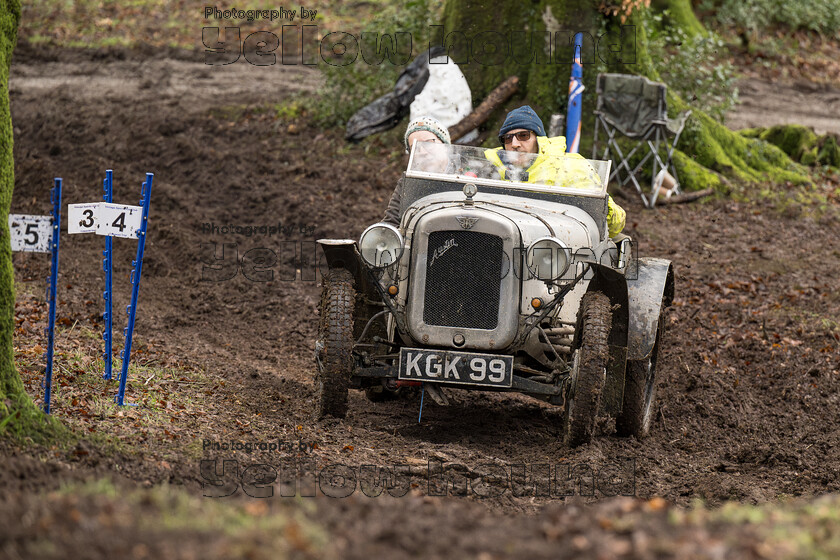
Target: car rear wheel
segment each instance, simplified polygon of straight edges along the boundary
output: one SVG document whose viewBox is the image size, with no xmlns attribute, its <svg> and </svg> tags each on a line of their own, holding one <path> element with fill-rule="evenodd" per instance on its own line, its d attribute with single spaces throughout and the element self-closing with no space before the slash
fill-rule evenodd
<svg viewBox="0 0 840 560">
<path fill-rule="evenodd" d="M 657 328 L 656 338 L 652 351 L 646 360 L 631 360 L 627 362 L 627 366 L 622 411 L 616 419 L 616 430 L 618 435 L 624 437 L 635 436 L 638 440 L 647 436 L 650 428 L 657 378 L 656 374 L 665 322 L 665 306 L 663 305 Z"/>
<path fill-rule="evenodd" d="M 350 378 L 354 368 L 353 347 L 354 312 L 355 290 L 353 284 L 353 277 L 348 270 L 341 269 L 332 269 L 324 276 L 320 309 L 321 314 L 318 340 L 316 344 L 316 358 L 318 369 L 316 384 L 319 417 L 330 416 L 342 418 L 346 415 Z"/>
<path fill-rule="evenodd" d="M 569 446 L 574 447 L 590 442 L 594 434 L 597 414 L 606 379 L 607 366 L 609 355 L 608 339 L 612 321 L 609 299 L 601 292 L 590 292 L 584 296 L 581 304 L 580 343 L 576 353 L 569 393 L 566 400 L 566 442 Z"/>
</svg>

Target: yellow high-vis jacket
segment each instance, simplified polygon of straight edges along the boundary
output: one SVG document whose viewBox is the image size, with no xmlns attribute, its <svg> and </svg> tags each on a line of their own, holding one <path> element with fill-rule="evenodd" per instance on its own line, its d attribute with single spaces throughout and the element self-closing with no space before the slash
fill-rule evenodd
<svg viewBox="0 0 840 560">
<path fill-rule="evenodd" d="M 531 166 L 527 169 L 528 177 L 525 182 L 553 185 L 565 187 L 578 188 L 591 185 L 590 175 L 592 171 L 589 165 L 575 165 L 575 160 L 586 161 L 580 154 L 572 153 L 566 153 L 566 142 L 563 136 L 551 138 L 543 136 L 537 136 L 539 152 Z M 625 225 L 626 217 L 625 211 L 608 195 L 608 210 L 607 221 L 609 236 L 613 237 L 622 231 Z M 502 179 L 504 179 L 506 168 L 498 153 L 503 148 L 487 149 L 484 156 L 497 167 Z"/>
</svg>

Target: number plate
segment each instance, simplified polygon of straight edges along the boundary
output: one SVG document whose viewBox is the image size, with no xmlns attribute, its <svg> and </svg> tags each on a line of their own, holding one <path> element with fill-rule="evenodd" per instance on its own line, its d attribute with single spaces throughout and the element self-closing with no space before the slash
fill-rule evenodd
<svg viewBox="0 0 840 560">
<path fill-rule="evenodd" d="M 49 252 L 52 238 L 52 216 L 47 216 L 9 214 L 8 219 L 11 236 L 11 247 L 12 251 L 35 252 Z"/>
<path fill-rule="evenodd" d="M 402 348 L 400 354 L 400 362 L 398 379 L 420 381 L 496 387 L 512 387 L 513 357 L 487 354 L 408 348 Z"/>
</svg>

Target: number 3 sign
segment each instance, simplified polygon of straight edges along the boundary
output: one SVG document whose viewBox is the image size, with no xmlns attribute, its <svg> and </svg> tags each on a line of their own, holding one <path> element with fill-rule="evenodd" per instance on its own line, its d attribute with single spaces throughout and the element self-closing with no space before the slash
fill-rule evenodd
<svg viewBox="0 0 840 560">
<path fill-rule="evenodd" d="M 92 203 L 90 204 L 72 204 L 68 205 L 68 234 L 87 233 L 96 233 L 96 214 L 100 203 Z"/>
<path fill-rule="evenodd" d="M 105 203 L 90 203 L 88 204 L 74 204 L 68 205 L 68 233 L 95 233 L 99 235 L 128 238 L 137 238 L 136 231 L 140 229 L 142 218 L 142 207 Z"/>
</svg>

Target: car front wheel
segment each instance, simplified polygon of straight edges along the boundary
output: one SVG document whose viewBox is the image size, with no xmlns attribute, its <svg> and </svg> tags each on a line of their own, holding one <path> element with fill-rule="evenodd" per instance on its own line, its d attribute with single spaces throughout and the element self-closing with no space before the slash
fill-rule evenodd
<svg viewBox="0 0 840 560">
<path fill-rule="evenodd" d="M 320 308 L 321 313 L 318 340 L 316 344 L 316 358 L 318 370 L 316 384 L 319 417 L 330 416 L 342 418 L 346 415 L 350 378 L 354 368 L 353 349 L 354 310 L 355 292 L 352 275 L 345 269 L 331 269 L 324 278 Z"/>
<path fill-rule="evenodd" d="M 566 401 L 566 442 L 569 446 L 574 447 L 590 442 L 594 434 L 597 415 L 605 383 L 609 352 L 608 341 L 612 317 L 609 299 L 602 292 L 590 292 L 585 295 L 581 303 L 580 342 L 573 369 L 570 389 Z"/>
</svg>

